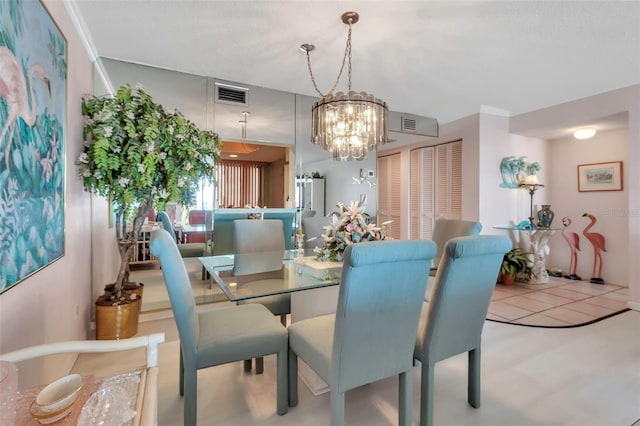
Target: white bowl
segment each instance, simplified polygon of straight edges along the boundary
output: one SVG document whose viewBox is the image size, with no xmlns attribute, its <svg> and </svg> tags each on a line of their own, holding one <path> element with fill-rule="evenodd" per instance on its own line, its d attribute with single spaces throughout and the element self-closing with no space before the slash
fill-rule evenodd
<svg viewBox="0 0 640 426">
<path fill-rule="evenodd" d="M 46 415 L 61 411 L 73 404 L 79 393 L 82 387 L 83 377 L 79 374 L 72 374 L 61 378 L 44 387 L 37 396 L 35 402 L 39 412 Z"/>
<path fill-rule="evenodd" d="M 48 424 L 56 422 L 61 419 L 68 415 L 73 409 L 74 404 L 75 400 L 72 400 L 68 405 L 63 407 L 59 410 L 55 411 L 44 412 L 42 409 L 43 407 L 38 406 L 34 400 L 30 408 L 30 414 L 42 424 Z"/>
</svg>

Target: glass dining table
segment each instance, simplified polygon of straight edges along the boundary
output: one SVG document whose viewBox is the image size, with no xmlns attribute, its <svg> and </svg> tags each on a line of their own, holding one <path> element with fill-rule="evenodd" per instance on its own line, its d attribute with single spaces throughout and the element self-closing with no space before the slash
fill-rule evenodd
<svg viewBox="0 0 640 426">
<path fill-rule="evenodd" d="M 295 292 L 338 285 L 342 268 L 342 263 L 334 262 L 323 262 L 316 260 L 314 256 L 300 257 L 296 255 L 295 250 L 271 251 L 244 254 L 233 254 L 199 257 L 199 260 L 209 273 L 211 280 L 217 284 L 229 300 L 235 302 L 254 298 Z"/>
<path fill-rule="evenodd" d="M 209 273 L 211 278 L 221 289 L 230 301 L 235 302 L 261 297 L 288 293 L 291 294 L 291 323 L 308 318 L 336 312 L 339 285 L 343 262 L 325 262 L 316 260 L 314 256 L 301 257 L 296 255 L 295 250 L 273 252 L 262 252 L 247 254 L 234 254 L 200 257 L 199 260 Z M 298 373 L 300 378 L 315 396 L 329 391 L 328 385 L 300 359 Z"/>
</svg>

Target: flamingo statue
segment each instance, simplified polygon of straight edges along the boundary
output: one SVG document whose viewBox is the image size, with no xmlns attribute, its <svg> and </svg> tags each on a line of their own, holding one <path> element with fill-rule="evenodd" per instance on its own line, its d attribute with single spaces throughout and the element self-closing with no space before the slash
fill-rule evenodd
<svg viewBox="0 0 640 426">
<path fill-rule="evenodd" d="M 28 79 L 25 79 L 25 75 L 22 68 L 14 54 L 5 46 L 0 46 L 0 94 L 5 100 L 7 107 L 7 114 L 6 121 L 0 133 L 0 147 L 8 132 L 4 154 L 5 163 L 7 168 L 9 167 L 9 154 L 17 118 L 19 117 L 30 127 L 34 126 L 36 119 L 36 105 L 33 86 L 33 78 L 37 77 L 44 82 L 51 95 L 50 82 L 43 68 L 38 64 L 34 64 L 29 67 Z M 29 82 L 29 86 L 27 90 L 27 82 Z"/>
<path fill-rule="evenodd" d="M 603 263 L 601 251 L 606 251 L 605 246 L 605 239 L 602 234 L 598 233 L 589 232 L 596 222 L 596 217 L 588 213 L 585 213 L 581 216 L 590 218 L 591 223 L 584 228 L 583 235 L 592 243 L 594 250 L 594 266 L 590 282 L 596 284 L 604 284 L 604 281 L 601 277 Z"/>
<path fill-rule="evenodd" d="M 570 246 L 571 253 L 569 273 L 563 277 L 572 280 L 581 280 L 581 277 L 576 275 L 577 257 L 577 251 L 575 250 L 580 250 L 579 245 L 579 236 L 577 233 L 568 231 L 568 228 L 571 224 L 571 220 L 569 217 L 565 217 L 561 220 L 564 227 L 562 234 L 564 238 Z"/>
</svg>

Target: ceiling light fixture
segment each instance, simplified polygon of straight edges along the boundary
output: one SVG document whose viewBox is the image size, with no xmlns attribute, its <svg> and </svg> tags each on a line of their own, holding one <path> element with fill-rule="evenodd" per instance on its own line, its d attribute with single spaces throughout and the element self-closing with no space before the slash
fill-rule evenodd
<svg viewBox="0 0 640 426">
<path fill-rule="evenodd" d="M 592 137 L 596 134 L 596 130 L 593 128 L 583 128 L 575 131 L 573 134 L 576 139 L 588 139 Z"/>
<path fill-rule="evenodd" d="M 311 44 L 301 44 L 300 49 L 306 53 L 308 67 L 314 88 L 321 98 L 312 108 L 312 143 L 319 145 L 332 153 L 335 160 L 344 161 L 353 159 L 360 160 L 367 158 L 367 153 L 388 141 L 388 108 L 386 103 L 371 94 L 352 91 L 351 80 L 352 73 L 351 58 L 351 47 L 352 25 L 358 22 L 360 16 L 355 12 L 346 12 L 341 15 L 342 22 L 349 26 L 347 41 L 342 64 L 335 82 L 329 93 L 324 94 L 319 90 L 313 75 L 309 53 L 316 48 Z M 347 58 L 348 60 L 348 93 L 341 92 L 333 93 L 340 80 Z"/>
</svg>

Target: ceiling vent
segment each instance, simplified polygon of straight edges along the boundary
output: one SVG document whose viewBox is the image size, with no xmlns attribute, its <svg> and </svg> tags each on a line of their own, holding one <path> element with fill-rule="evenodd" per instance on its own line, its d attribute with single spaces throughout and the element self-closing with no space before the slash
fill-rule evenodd
<svg viewBox="0 0 640 426">
<path fill-rule="evenodd" d="M 219 83 L 215 82 L 215 101 L 218 103 L 228 104 L 242 106 L 248 106 L 248 88 Z"/>
<path fill-rule="evenodd" d="M 406 113 L 402 113 L 393 111 L 389 111 L 389 131 L 403 133 L 434 137 L 438 137 L 439 129 L 437 120 L 433 118 L 425 117 Z"/>
</svg>

